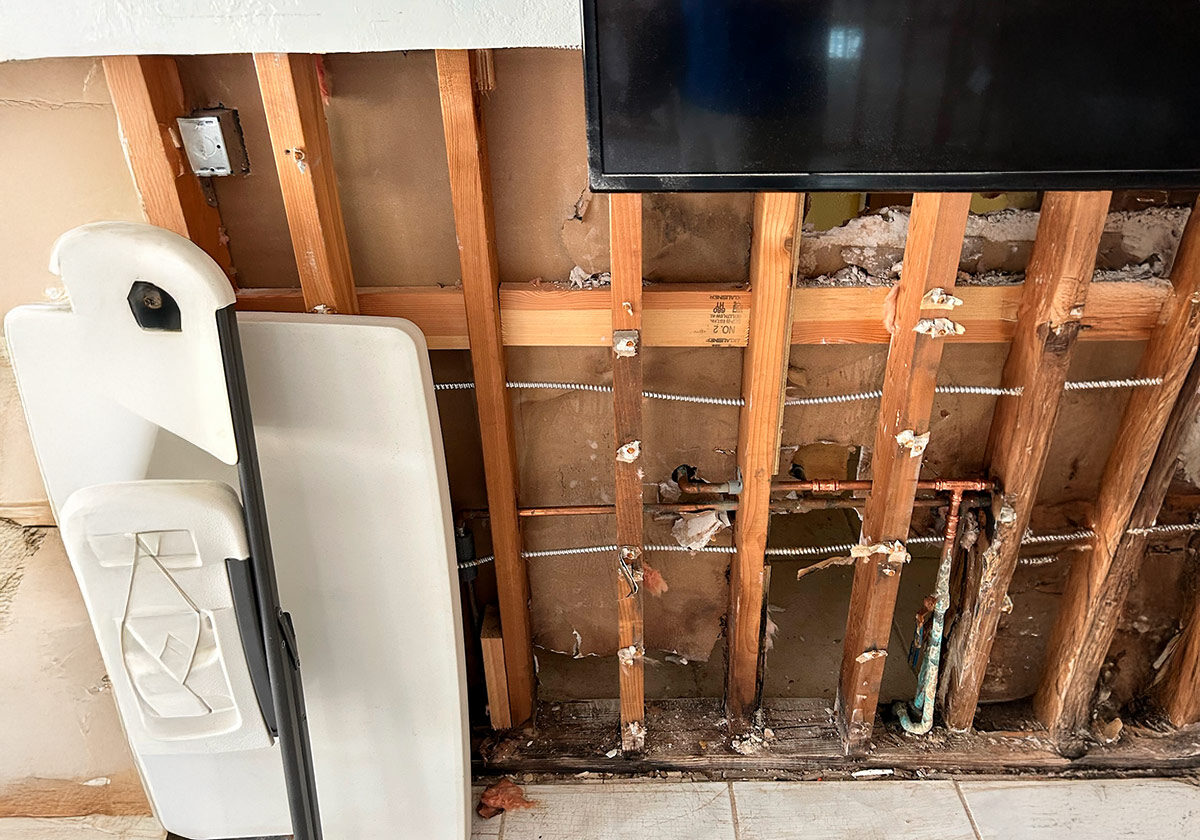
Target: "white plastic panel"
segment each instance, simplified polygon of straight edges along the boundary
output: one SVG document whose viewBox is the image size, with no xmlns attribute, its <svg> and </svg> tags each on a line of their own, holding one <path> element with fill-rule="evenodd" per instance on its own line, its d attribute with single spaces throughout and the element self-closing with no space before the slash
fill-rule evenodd
<svg viewBox="0 0 1200 840">
<path fill-rule="evenodd" d="M 255 827 L 275 834 L 290 827 L 278 754 L 260 712 L 239 636 L 225 560 L 248 556 L 240 503 L 231 488 L 219 482 L 158 480 L 91 486 L 74 492 L 58 514 L 61 533 L 87 605 L 129 742 L 141 765 L 146 789 L 164 826 L 188 838 L 231 837 L 251 833 Z M 258 776 L 249 790 L 227 770 L 237 764 L 255 770 Z M 251 789 L 260 800 L 247 825 Z M 197 775 L 209 777 L 208 788 L 196 789 Z M 244 809 L 222 807 L 241 803 Z"/>
<path fill-rule="evenodd" d="M 448 489 L 432 380 L 423 336 L 411 322 L 390 318 L 256 314 L 239 319 L 282 605 L 293 614 L 300 652 L 319 799 L 327 838 L 462 840 L 469 831 L 469 774 L 463 641 Z"/>
<path fill-rule="evenodd" d="M 225 273 L 199 248 L 171 231 L 147 225 L 123 222 L 105 222 L 81 226 L 58 238 L 49 267 L 62 278 L 75 314 L 73 339 L 80 351 L 74 361 L 85 368 L 96 390 L 133 413 L 184 438 L 231 465 L 237 458 L 214 312 L 233 304 L 236 299 Z M 128 295 L 135 282 L 149 283 L 167 292 L 177 304 L 182 320 L 179 331 L 145 330 L 132 318 Z"/>
<path fill-rule="evenodd" d="M 425 344 L 417 327 L 401 319 L 251 314 L 238 317 L 283 608 L 292 613 L 298 640 L 325 837 L 465 839 L 469 824 L 466 706 L 462 637 L 444 461 Z M 45 305 L 18 308 L 4 322 L 15 372 L 51 503 L 60 516 L 104 508 L 106 502 L 71 495 L 91 485 L 151 479 L 209 479 L 236 488 L 236 474 L 220 444 L 227 403 L 211 381 L 207 397 L 186 387 L 188 379 L 209 377 L 216 339 L 200 328 L 182 330 L 208 349 L 174 354 L 186 369 L 166 387 L 171 371 L 141 363 L 163 347 L 160 333 L 130 333 L 116 346 L 81 323 L 91 318 L 129 318 L 126 296 L 130 276 L 144 276 L 174 295 L 185 315 L 195 305 L 214 312 L 223 299 L 214 267 L 195 246 L 179 237 L 144 234 L 144 225 L 101 226 L 102 253 L 130 255 L 118 241 L 126 235 L 147 245 L 133 250 L 133 270 L 105 257 L 109 279 L 95 288 L 68 283 L 76 309 Z M 180 694 L 136 690 L 131 680 L 120 706 L 152 804 L 168 830 L 193 839 L 290 834 L 285 791 L 277 746 L 199 753 L 184 712 L 200 708 Z M 125 533 L 150 532 L 146 546 L 173 578 L 196 571 L 184 530 L 204 555 L 196 524 L 137 523 L 123 531 L 82 525 L 83 543 L 70 550 L 72 559 L 91 557 L 91 574 L 130 574 L 123 562 Z M 223 647 L 222 626 L 190 620 L 156 569 L 145 589 L 151 599 L 163 595 L 186 647 L 203 648 L 212 634 Z M 179 661 L 133 662 L 140 680 L 179 676 Z M 65 280 L 90 263 L 81 245 L 59 250 Z M 166 640 L 161 628 L 137 620 L 127 624 L 135 643 Z M 205 705 L 223 690 L 211 671 L 192 687 Z M 252 728 L 225 730 L 217 715 L 203 739 L 250 737 Z M 248 719 L 243 684 L 229 676 L 240 725 Z M 127 615 L 123 608 L 103 611 L 114 635 Z M 205 416 L 189 420 L 179 408 L 191 399 Z M 126 654 L 141 656 L 132 643 L 115 663 L 126 669 Z M 147 726 L 146 697 L 158 721 Z M 212 291 L 192 296 L 190 283 Z"/>
<path fill-rule="evenodd" d="M 248 556 L 240 503 L 229 486 L 214 482 L 144 481 L 86 487 L 72 494 L 59 516 L 61 534 L 90 611 L 104 660 L 122 709 L 126 733 L 134 750 L 141 753 L 213 752 L 269 748 L 273 744 L 257 705 L 237 627 L 225 559 Z"/>
</svg>

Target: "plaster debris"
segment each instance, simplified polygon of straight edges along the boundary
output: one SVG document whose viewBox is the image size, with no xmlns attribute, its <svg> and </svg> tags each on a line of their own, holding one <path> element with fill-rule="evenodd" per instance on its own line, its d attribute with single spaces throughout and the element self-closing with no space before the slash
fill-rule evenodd
<svg viewBox="0 0 1200 840">
<path fill-rule="evenodd" d="M 728 515 L 723 511 L 707 510 L 698 512 L 682 512 L 672 528 L 672 536 L 679 545 L 693 551 L 707 546 L 720 531 L 729 527 Z"/>
<path fill-rule="evenodd" d="M 870 778 L 892 776 L 896 772 L 892 769 L 880 768 L 868 768 L 852 772 L 851 775 L 854 778 Z"/>
<path fill-rule="evenodd" d="M 620 750 L 617 748 L 613 748 L 604 754 L 606 758 L 611 759 L 615 758 L 619 754 Z"/>
<path fill-rule="evenodd" d="M 913 329 L 916 333 L 928 335 L 935 338 L 939 338 L 951 335 L 960 335 L 965 333 L 965 327 L 949 318 L 935 318 L 933 319 L 920 319 Z"/>
<path fill-rule="evenodd" d="M 616 453 L 616 460 L 623 463 L 633 463 L 640 455 L 640 440 L 635 440 L 626 443 L 619 447 Z"/>
<path fill-rule="evenodd" d="M 476 811 L 483 819 L 490 819 L 506 811 L 534 807 L 537 803 L 526 798 L 523 789 L 508 778 L 504 778 L 482 791 Z"/>
<path fill-rule="evenodd" d="M 856 662 L 860 664 L 873 660 L 885 658 L 888 652 L 884 649 L 872 649 L 859 654 L 855 659 Z"/>
<path fill-rule="evenodd" d="M 730 741 L 730 747 L 739 754 L 747 756 L 755 754 L 760 751 L 766 746 L 765 742 L 774 738 L 773 730 L 769 739 L 766 735 L 767 730 L 763 727 L 763 721 L 761 717 L 756 717 L 754 729 L 741 736 L 733 736 Z"/>
<path fill-rule="evenodd" d="M 604 272 L 589 273 L 577 264 L 572 269 L 569 275 L 567 283 L 570 289 L 594 289 L 607 287 L 611 285 L 611 273 Z"/>
<path fill-rule="evenodd" d="M 686 666 L 690 663 L 687 657 L 674 653 L 670 653 L 663 656 L 664 660 L 672 664 L 683 666 Z"/>
<path fill-rule="evenodd" d="M 875 213 L 857 217 L 836 228 L 819 232 L 807 225 L 801 240 L 799 271 L 806 286 L 868 286 L 891 285 L 899 273 L 911 212 L 909 207 L 890 207 Z M 960 268 L 970 273 L 971 285 L 1006 285 L 1014 272 L 1023 272 L 1035 239 L 1040 212 L 1036 210 L 1013 208 L 968 216 Z M 1120 269 L 1159 258 L 1168 274 L 1190 209 L 1183 205 L 1109 213 L 1101 242 L 1099 270 Z"/>
<path fill-rule="evenodd" d="M 613 350 L 616 356 L 624 358 L 633 357 L 637 355 L 638 347 L 638 331 L 634 330 L 623 330 L 614 332 L 613 337 Z"/>
<path fill-rule="evenodd" d="M 618 649 L 617 654 L 620 664 L 624 666 L 632 666 L 638 657 L 638 649 L 636 645 L 629 645 L 629 646 Z"/>
<path fill-rule="evenodd" d="M 940 287 L 936 287 L 926 292 L 922 299 L 922 309 L 931 308 L 937 309 L 948 308 L 952 309 L 963 304 L 962 300 Z"/>
<path fill-rule="evenodd" d="M 906 429 L 895 436 L 898 445 L 909 450 L 910 457 L 916 458 L 921 457 L 926 449 L 930 439 L 930 433 L 927 432 L 921 435 L 916 435 L 913 430 Z"/>
<path fill-rule="evenodd" d="M 850 554 L 851 558 L 865 560 L 876 554 L 888 554 L 888 563 L 908 563 L 909 556 L 903 542 L 898 540 L 891 543 L 860 544 L 851 547 Z"/>
<path fill-rule="evenodd" d="M 660 501 L 669 503 L 678 501 L 681 497 L 681 491 L 677 483 L 672 479 L 658 483 L 659 497 Z"/>
<path fill-rule="evenodd" d="M 582 658 L 581 650 L 582 648 L 582 638 L 577 629 L 572 628 L 572 634 L 575 640 L 572 657 L 576 659 Z"/>
<path fill-rule="evenodd" d="M 764 640 L 763 645 L 764 651 L 769 652 L 773 650 L 775 637 L 779 631 L 779 627 L 770 616 L 770 608 L 768 608 L 764 632 Z"/>
</svg>

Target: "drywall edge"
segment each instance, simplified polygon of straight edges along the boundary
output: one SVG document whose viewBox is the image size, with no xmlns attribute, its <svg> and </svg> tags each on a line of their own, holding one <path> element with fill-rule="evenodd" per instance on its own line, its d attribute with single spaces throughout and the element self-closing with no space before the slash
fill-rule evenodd
<svg viewBox="0 0 1200 840">
<path fill-rule="evenodd" d="M 569 0 L 359 0 L 350 6 L 338 0 L 181 0 L 146 2 L 133 0 L 0 0 L 0 60 L 124 54 L 201 54 L 267 52 L 365 52 L 439 48 L 578 47 L 580 42 L 579 1 Z"/>
</svg>

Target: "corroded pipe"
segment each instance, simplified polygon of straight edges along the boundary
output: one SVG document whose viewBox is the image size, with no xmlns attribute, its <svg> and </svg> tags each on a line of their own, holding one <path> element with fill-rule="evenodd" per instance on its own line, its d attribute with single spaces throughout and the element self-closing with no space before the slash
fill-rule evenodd
<svg viewBox="0 0 1200 840">
<path fill-rule="evenodd" d="M 929 634 L 926 641 L 919 671 L 918 692 L 912 704 L 913 710 L 921 714 L 920 720 L 914 722 L 905 703 L 899 700 L 893 705 L 902 727 L 908 732 L 920 735 L 925 734 L 932 728 L 936 689 L 940 662 L 945 615 L 949 605 L 949 584 L 962 502 L 963 490 L 955 489 L 952 494 L 947 515 L 945 535 L 936 582 L 935 595 L 936 599 Z"/>
</svg>

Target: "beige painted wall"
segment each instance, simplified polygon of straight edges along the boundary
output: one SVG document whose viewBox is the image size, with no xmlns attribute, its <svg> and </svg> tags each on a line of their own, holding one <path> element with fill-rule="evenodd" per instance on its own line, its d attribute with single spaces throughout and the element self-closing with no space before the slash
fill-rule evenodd
<svg viewBox="0 0 1200 840">
<path fill-rule="evenodd" d="M 84 606 L 56 529 L 24 529 L 0 518 L 0 718 L 0 816 L 148 812 L 148 807 L 132 764 Z M 56 282 L 46 266 L 56 236 L 76 225 L 96 220 L 142 218 L 123 156 L 100 62 L 88 59 L 0 63 L 0 255 L 0 313 L 18 304 L 42 299 L 46 287 Z M 0 352 L 0 505 L 44 500 L 44 492 L 33 457 L 6 355 Z"/>
</svg>

